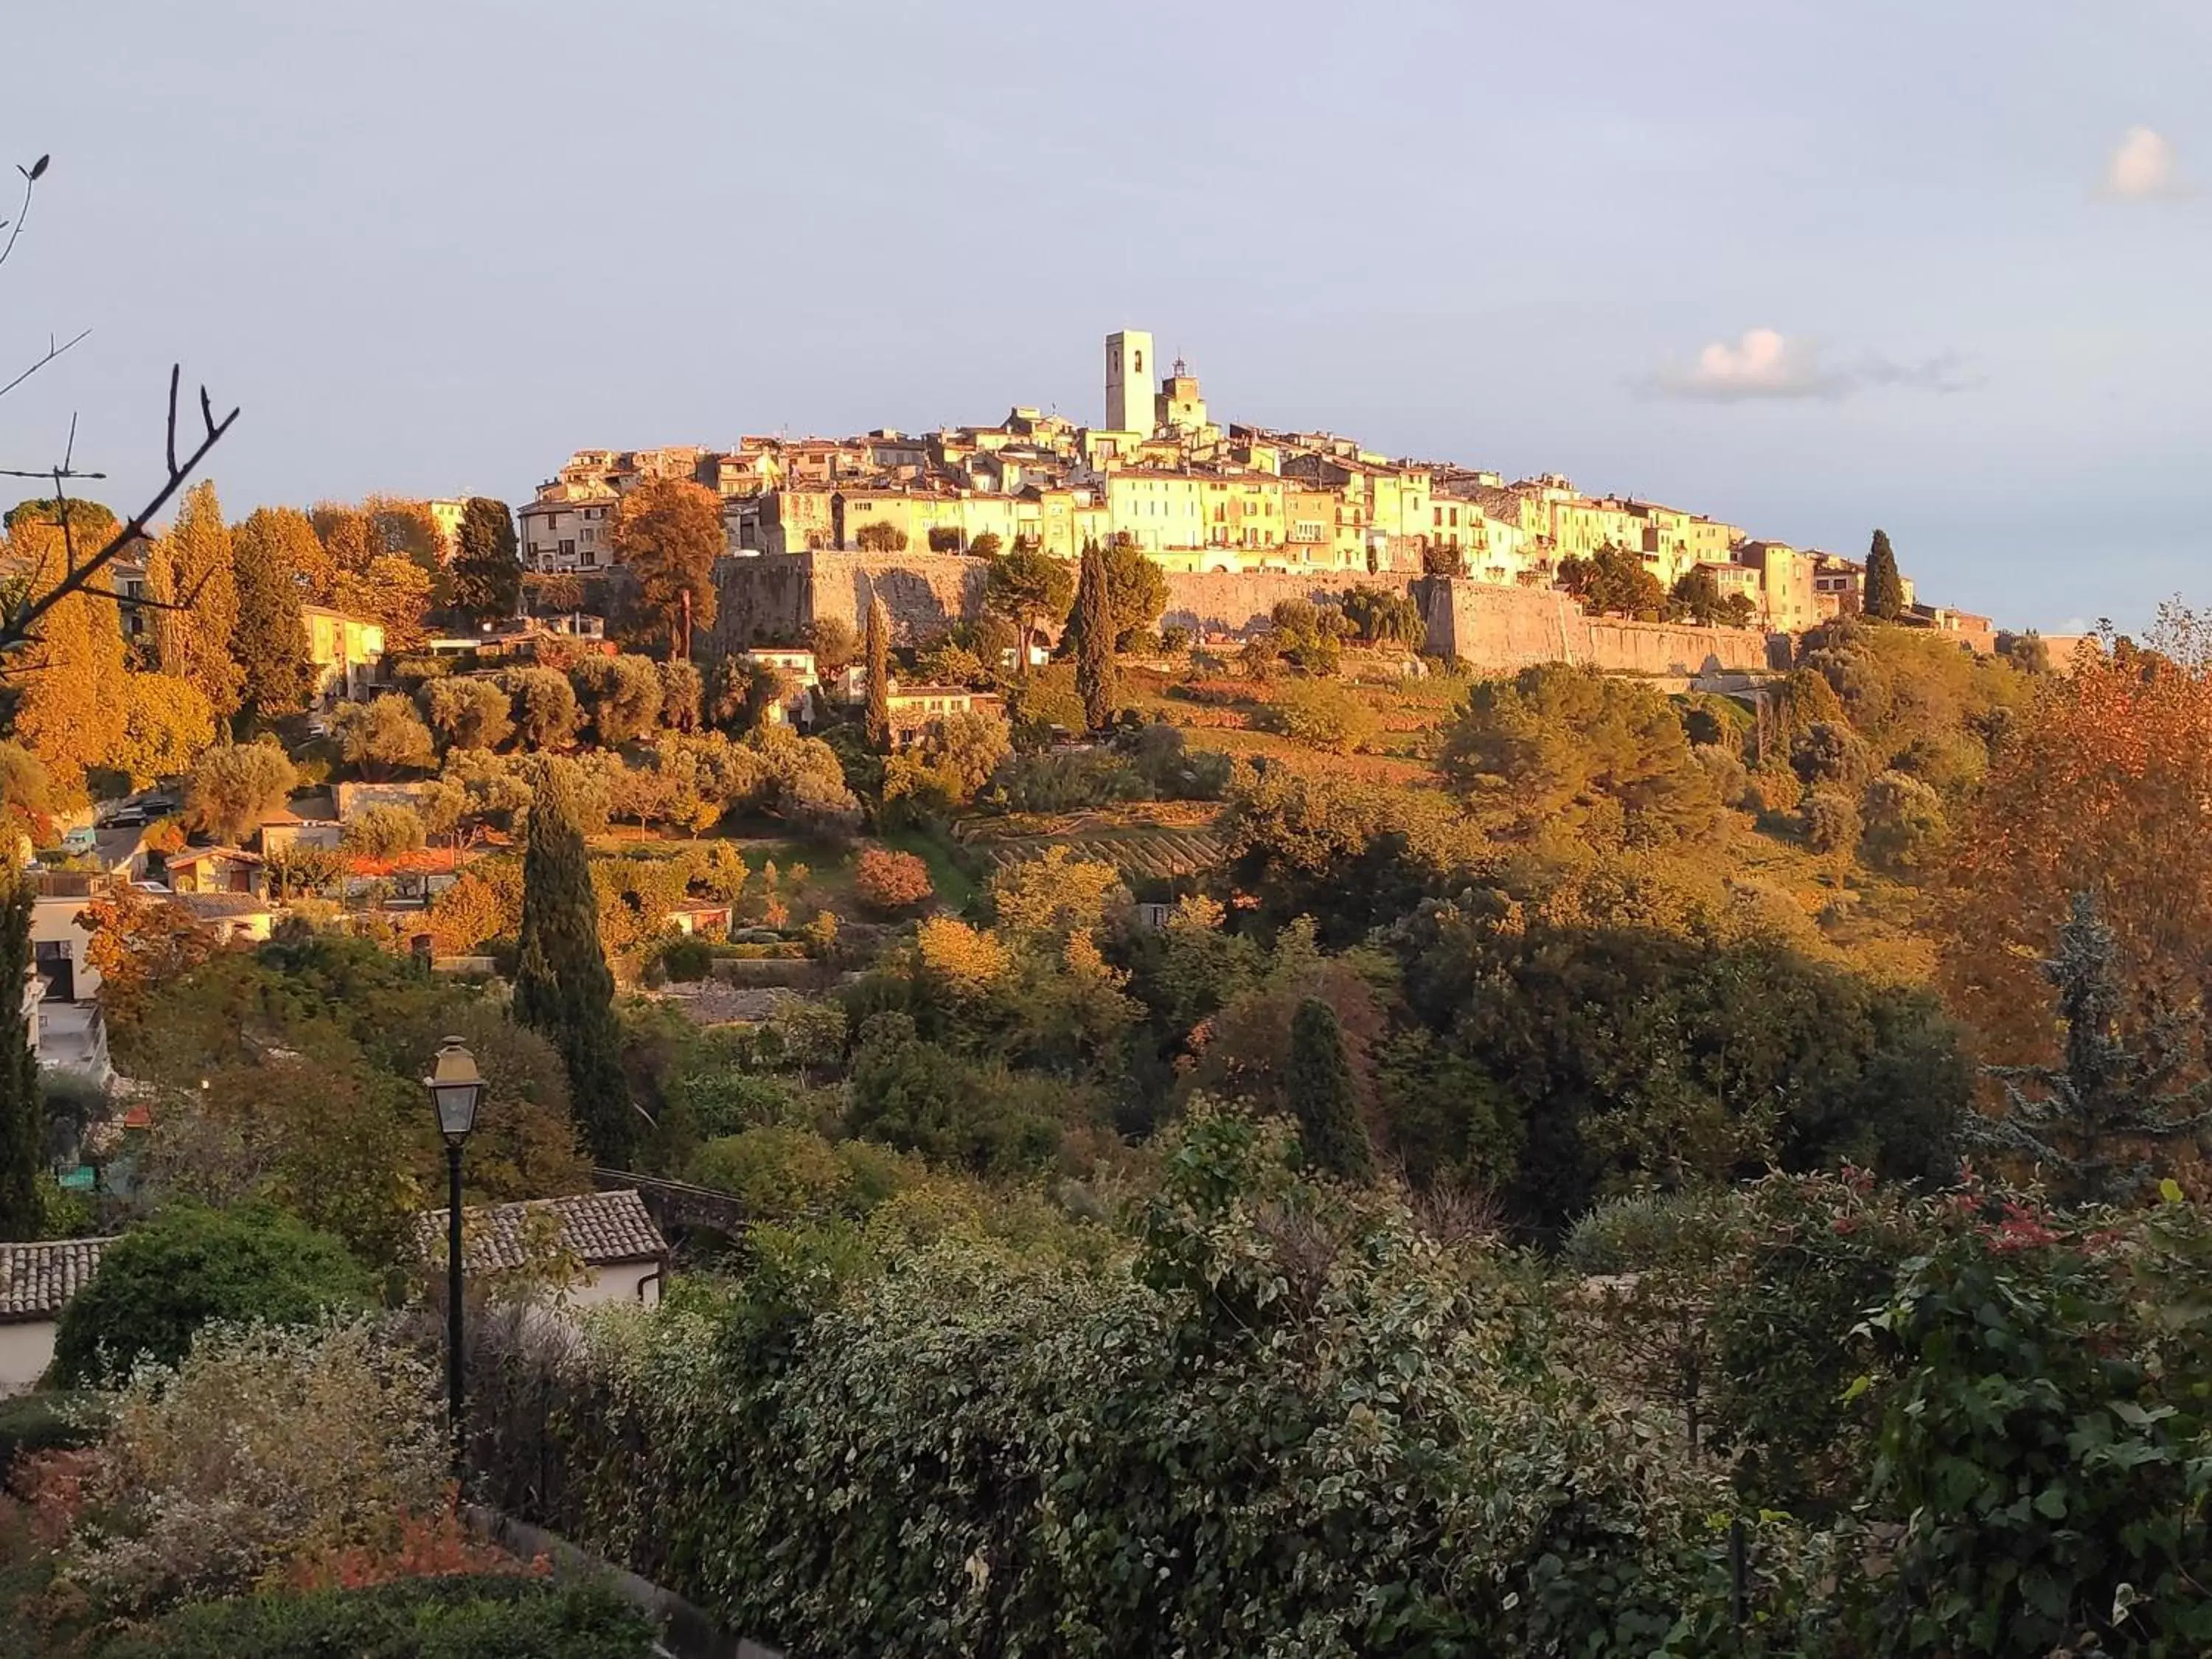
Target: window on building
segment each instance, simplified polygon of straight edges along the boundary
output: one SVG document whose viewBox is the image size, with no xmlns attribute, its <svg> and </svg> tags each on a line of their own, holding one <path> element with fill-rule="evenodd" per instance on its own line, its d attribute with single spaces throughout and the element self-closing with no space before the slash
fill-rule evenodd
<svg viewBox="0 0 2212 1659">
<path fill-rule="evenodd" d="M 564 538 L 560 541 L 558 550 L 562 556 L 572 556 L 576 554 L 577 545 L 574 540 Z"/>
</svg>

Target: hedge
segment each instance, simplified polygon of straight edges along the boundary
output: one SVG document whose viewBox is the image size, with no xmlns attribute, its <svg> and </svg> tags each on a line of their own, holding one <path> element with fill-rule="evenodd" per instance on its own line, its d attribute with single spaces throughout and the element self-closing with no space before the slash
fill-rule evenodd
<svg viewBox="0 0 2212 1659">
<path fill-rule="evenodd" d="M 315 1655 L 346 1656 L 346 1659 L 483 1659 L 494 1654 L 513 1659 L 642 1659 L 654 1651 L 651 1626 L 637 1611 L 607 1590 L 510 1576 L 457 1575 L 399 1581 L 363 1589 L 273 1595 L 187 1606 L 153 1624 L 112 1637 L 94 1647 L 89 1659 L 299 1659 Z"/>
</svg>

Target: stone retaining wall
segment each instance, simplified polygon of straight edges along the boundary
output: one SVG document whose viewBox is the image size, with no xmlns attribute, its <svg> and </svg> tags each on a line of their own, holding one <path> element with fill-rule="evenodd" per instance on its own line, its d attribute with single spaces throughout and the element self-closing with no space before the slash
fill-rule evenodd
<svg viewBox="0 0 2212 1659">
<path fill-rule="evenodd" d="M 1275 604 L 1291 598 L 1334 602 L 1350 586 L 1364 583 L 1411 592 L 1425 619 L 1429 652 L 1463 659 L 1479 671 L 1503 671 L 1559 659 L 1639 675 L 1694 677 L 1719 672 L 1762 670 L 1769 666 L 1769 637 L 1759 630 L 1641 623 L 1588 616 L 1563 592 L 1445 578 L 1333 571 L 1312 573 L 1168 573 L 1164 622 L 1203 632 L 1243 633 L 1264 623 Z M 723 559 L 715 572 L 719 601 L 714 643 L 721 650 L 797 639 L 817 617 L 836 617 L 860 629 L 872 597 L 882 598 L 900 643 L 927 639 L 955 621 L 981 615 L 987 562 L 957 555 L 810 552 Z"/>
</svg>

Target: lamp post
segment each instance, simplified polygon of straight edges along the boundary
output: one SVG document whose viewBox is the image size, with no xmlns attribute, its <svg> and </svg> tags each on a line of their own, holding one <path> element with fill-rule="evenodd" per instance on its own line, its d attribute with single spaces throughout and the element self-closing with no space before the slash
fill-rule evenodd
<svg viewBox="0 0 2212 1659">
<path fill-rule="evenodd" d="M 448 1399 L 453 1470 L 457 1480 L 465 1474 L 464 1372 L 463 1369 L 462 1146 L 471 1128 L 485 1084 L 472 1056 L 459 1036 L 445 1036 L 424 1085 L 429 1091 L 447 1152 L 449 1182 L 448 1254 Z"/>
</svg>

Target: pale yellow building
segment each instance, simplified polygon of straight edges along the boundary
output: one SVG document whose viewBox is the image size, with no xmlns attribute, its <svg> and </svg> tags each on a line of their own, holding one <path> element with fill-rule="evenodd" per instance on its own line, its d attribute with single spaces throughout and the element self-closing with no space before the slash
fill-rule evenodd
<svg viewBox="0 0 2212 1659">
<path fill-rule="evenodd" d="M 1759 599 L 1762 622 L 1770 631 L 1799 633 L 1814 626 L 1821 620 L 1814 576 L 1814 556 L 1779 542 L 1747 541 L 1735 550 L 1734 562 L 1757 571 L 1759 580 Z"/>
<path fill-rule="evenodd" d="M 1002 548 L 1010 546 L 1022 532 L 1017 498 L 1001 495 L 910 488 L 879 489 L 854 488 L 838 491 L 833 498 L 832 547 L 850 551 L 862 547 L 861 533 L 872 526 L 887 526 L 895 537 L 903 537 L 902 550 L 913 553 L 962 553 L 983 534 L 995 536 Z"/>
<path fill-rule="evenodd" d="M 1085 486 L 1042 488 L 1027 491 L 1016 501 L 1018 535 L 1052 556 L 1068 559 L 1079 557 L 1086 544 L 1107 544 L 1113 536 L 1112 513 L 1098 493 Z"/>
<path fill-rule="evenodd" d="M 1204 480 L 1190 475 L 1146 470 L 1127 470 L 1108 473 L 1103 486 L 1112 533 L 1127 534 L 1133 545 L 1152 556 L 1167 569 L 1206 568 L 1201 560 L 1207 544 Z"/>
<path fill-rule="evenodd" d="M 308 658 L 315 673 L 315 700 L 320 707 L 364 698 L 375 681 L 386 648 L 382 625 L 321 606 L 301 605 L 301 614 L 308 641 Z"/>
<path fill-rule="evenodd" d="M 450 562 L 457 551 L 459 530 L 466 508 L 466 501 L 464 497 L 428 500 L 424 505 L 441 538 L 441 559 Z"/>
</svg>

